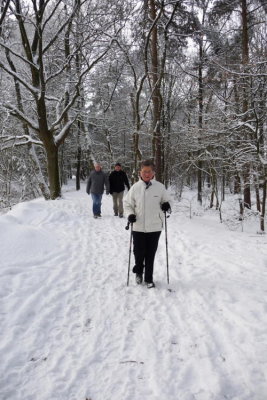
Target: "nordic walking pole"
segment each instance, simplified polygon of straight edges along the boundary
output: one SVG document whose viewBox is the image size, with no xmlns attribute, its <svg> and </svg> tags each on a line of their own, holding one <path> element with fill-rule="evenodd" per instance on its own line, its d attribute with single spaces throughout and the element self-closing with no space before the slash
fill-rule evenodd
<svg viewBox="0 0 267 400">
<path fill-rule="evenodd" d="M 164 211 L 165 219 L 165 234 L 166 250 L 166 258 L 167 274 L 167 282 L 169 285 L 169 271 L 168 254 L 168 246 L 167 229 L 167 220 L 166 211 Z"/>
<path fill-rule="evenodd" d="M 124 228 L 127 230 L 129 230 L 129 225 L 131 225 L 130 236 L 130 241 L 129 252 L 128 269 L 127 282 L 127 286 L 129 286 L 129 282 L 130 266 L 131 254 L 132 248 L 132 244 L 133 228 L 133 223 L 128 222 L 127 226 Z"/>
</svg>

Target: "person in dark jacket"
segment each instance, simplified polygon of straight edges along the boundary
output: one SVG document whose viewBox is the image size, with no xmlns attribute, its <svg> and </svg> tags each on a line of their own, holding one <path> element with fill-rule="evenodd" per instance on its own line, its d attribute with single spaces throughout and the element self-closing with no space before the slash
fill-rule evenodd
<svg viewBox="0 0 267 400">
<path fill-rule="evenodd" d="M 94 166 L 95 170 L 90 173 L 89 178 L 87 184 L 86 191 L 89 196 L 90 193 L 93 201 L 93 212 L 94 218 L 102 217 L 101 216 L 101 206 L 102 196 L 104 192 L 104 187 L 106 191 L 107 196 L 109 193 L 109 182 L 108 175 L 103 172 L 102 169 L 101 165 L 99 163 L 95 163 Z"/>
<path fill-rule="evenodd" d="M 123 196 L 125 188 L 125 186 L 129 189 L 130 187 L 128 179 L 126 173 L 123 171 L 120 163 L 116 163 L 114 171 L 112 171 L 109 177 L 110 189 L 110 194 L 112 194 L 113 200 L 113 205 L 114 215 L 116 216 L 123 217 Z"/>
</svg>

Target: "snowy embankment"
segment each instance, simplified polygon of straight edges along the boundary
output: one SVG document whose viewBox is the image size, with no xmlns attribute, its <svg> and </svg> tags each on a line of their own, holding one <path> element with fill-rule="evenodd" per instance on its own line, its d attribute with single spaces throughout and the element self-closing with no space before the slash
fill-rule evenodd
<svg viewBox="0 0 267 400">
<path fill-rule="evenodd" d="M 129 231 L 125 231 L 126 220 L 113 217 L 111 196 L 103 197 L 103 219 L 93 220 L 91 210 L 91 199 L 87 196 L 83 186 L 82 191 L 66 190 L 62 200 L 45 202 L 41 199 L 17 205 L 12 211 L 0 217 L 0 295 L 1 303 L 0 350 L 1 354 L 0 377 L 0 400 L 225 400 L 266 400 L 267 392 L 267 237 L 244 232 L 232 232 L 211 213 L 191 219 L 179 212 L 179 204 L 175 205 L 173 214 L 168 220 L 170 286 L 166 281 L 165 237 L 162 233 L 155 263 L 155 289 L 136 287 L 133 274 L 130 275 L 130 286 L 126 287 L 129 243 Z"/>
</svg>

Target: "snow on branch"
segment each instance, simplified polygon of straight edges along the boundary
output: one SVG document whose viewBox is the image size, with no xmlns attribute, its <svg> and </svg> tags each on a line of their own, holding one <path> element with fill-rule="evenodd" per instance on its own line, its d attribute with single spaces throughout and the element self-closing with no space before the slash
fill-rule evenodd
<svg viewBox="0 0 267 400">
<path fill-rule="evenodd" d="M 5 108 L 9 110 L 11 115 L 12 115 L 16 117 L 20 120 L 27 123 L 27 125 L 33 129 L 35 131 L 39 132 L 39 128 L 37 124 L 31 119 L 29 118 L 22 112 L 17 108 L 7 103 L 3 104 Z"/>
<path fill-rule="evenodd" d="M 54 43 L 58 38 L 60 34 L 65 28 L 73 19 L 79 7 L 78 1 L 73 8 L 72 12 L 70 15 L 63 24 L 59 27 L 57 31 L 47 45 L 44 47 L 43 51 L 44 55 L 48 50 Z M 60 3 L 60 0 L 58 3 L 51 14 L 44 23 L 43 30 L 48 22 L 50 20 L 56 9 Z"/>
<path fill-rule="evenodd" d="M 8 137 L 3 139 L 3 146 L 1 146 L 1 151 L 9 149 L 15 147 L 31 144 L 42 146 L 43 146 L 42 142 L 31 137 L 32 136 L 26 135 L 19 135 L 21 136 Z"/>
<path fill-rule="evenodd" d="M 232 70 L 218 63 L 213 59 L 212 61 L 217 67 L 226 72 L 236 76 L 245 77 L 252 77 L 250 76 L 257 77 L 267 77 L 267 73 L 258 73 L 250 72 L 252 73 L 246 72 L 240 72 Z M 254 67 L 261 64 L 259 63 L 254 64 L 248 65 L 248 67 Z M 266 63 L 266 61 L 265 61 L 261 63 L 262 64 Z"/>
<path fill-rule="evenodd" d="M 264 159 L 261 154 L 259 154 L 259 158 L 261 163 L 263 164 L 261 165 L 267 166 L 267 159 Z"/>
<path fill-rule="evenodd" d="M 14 51 L 8 46 L 6 45 L 2 42 L 0 42 L 0 47 L 1 45 L 4 49 L 20 59 L 26 64 L 29 64 L 29 66 L 37 69 L 39 68 L 38 64 L 35 64 L 26 58 L 24 57 L 20 54 Z"/>
<path fill-rule="evenodd" d="M 243 127 L 247 127 L 249 129 L 254 133 L 255 133 L 256 129 L 249 121 L 239 121 L 237 122 L 236 123 L 234 129 L 239 129 Z"/>
<path fill-rule="evenodd" d="M 68 65 L 69 66 L 72 59 L 73 58 L 75 57 L 76 53 L 74 53 L 70 56 L 69 56 L 65 63 L 64 63 L 60 69 L 59 69 L 54 73 L 50 75 L 46 78 L 46 83 L 47 83 L 55 78 L 61 74 L 62 74 L 63 71 L 67 69 Z"/>
<path fill-rule="evenodd" d="M 26 81 L 22 79 L 20 75 L 19 75 L 11 69 L 5 65 L 1 62 L 0 63 L 0 68 L 1 68 L 5 71 L 10 75 L 12 76 L 18 81 L 25 87 L 34 95 L 38 95 L 39 94 L 39 90 L 26 82 Z"/>
<path fill-rule="evenodd" d="M 70 109 L 73 105 L 80 94 L 79 95 L 80 86 L 84 76 L 104 57 L 109 50 L 109 48 L 107 48 L 93 61 L 89 64 L 87 60 L 86 62 L 87 66 L 84 70 L 80 75 L 76 84 L 75 83 L 75 88 L 74 93 L 72 98 L 61 113 L 61 114 L 55 122 L 51 125 L 50 130 L 52 132 L 57 129 L 59 125 Z"/>
<path fill-rule="evenodd" d="M 55 138 L 55 143 L 57 146 L 61 144 L 64 140 L 67 135 L 68 135 L 71 125 L 75 122 L 76 118 L 76 117 L 70 121 L 66 124 Z"/>
</svg>

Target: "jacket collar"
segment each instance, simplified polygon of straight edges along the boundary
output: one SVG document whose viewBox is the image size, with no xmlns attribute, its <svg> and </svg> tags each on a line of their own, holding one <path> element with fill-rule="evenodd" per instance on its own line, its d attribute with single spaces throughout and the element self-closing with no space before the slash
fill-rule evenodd
<svg viewBox="0 0 267 400">
<path fill-rule="evenodd" d="M 153 181 L 154 183 L 154 178 L 148 182 L 145 182 L 141 177 L 140 180 L 141 181 L 146 185 L 145 189 L 148 189 L 151 185 L 152 187 Z"/>
</svg>

